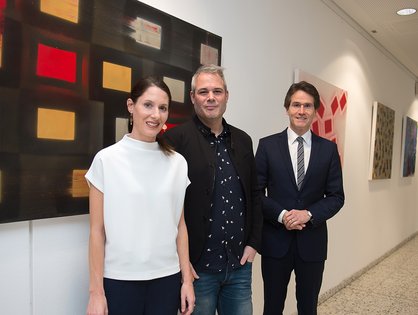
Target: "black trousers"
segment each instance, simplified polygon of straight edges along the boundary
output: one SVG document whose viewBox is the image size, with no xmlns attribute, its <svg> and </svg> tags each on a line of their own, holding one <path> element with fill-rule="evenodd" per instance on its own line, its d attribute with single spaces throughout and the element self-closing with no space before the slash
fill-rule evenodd
<svg viewBox="0 0 418 315">
<path fill-rule="evenodd" d="M 104 287 L 108 305 L 109 315 L 177 315 L 179 310 L 180 302 L 181 272 L 173 275 L 157 279 L 142 281 L 135 281 L 117 280 L 104 278 Z"/>
<path fill-rule="evenodd" d="M 296 240 L 294 240 L 291 245 L 288 253 L 283 258 L 275 258 L 262 256 L 262 272 L 264 288 L 264 310 L 263 315 L 278 315 L 283 313 L 284 306 L 287 293 L 287 289 L 292 270 L 295 270 L 297 308 L 298 310 L 298 315 L 313 315 L 317 314 L 317 309 L 318 297 L 321 286 L 324 267 L 324 261 L 314 262 L 306 262 L 301 259 L 298 252 Z"/>
</svg>

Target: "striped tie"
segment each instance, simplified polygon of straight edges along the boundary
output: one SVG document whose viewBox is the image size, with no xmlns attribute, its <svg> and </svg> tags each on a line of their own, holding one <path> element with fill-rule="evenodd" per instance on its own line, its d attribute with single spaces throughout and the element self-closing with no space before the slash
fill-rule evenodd
<svg viewBox="0 0 418 315">
<path fill-rule="evenodd" d="M 300 190 L 305 174 L 304 159 L 304 155 L 303 138 L 299 136 L 296 140 L 298 141 L 297 154 L 297 185 L 299 190 Z"/>
</svg>

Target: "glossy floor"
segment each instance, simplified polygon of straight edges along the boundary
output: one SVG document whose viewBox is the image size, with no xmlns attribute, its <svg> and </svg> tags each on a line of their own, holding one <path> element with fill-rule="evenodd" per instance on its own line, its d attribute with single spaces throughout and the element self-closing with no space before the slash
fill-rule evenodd
<svg viewBox="0 0 418 315">
<path fill-rule="evenodd" d="M 414 315 L 418 315 L 418 237 L 417 235 L 401 247 L 342 289 L 318 306 L 318 315 L 343 315 L 360 314 L 364 315 L 373 314 L 393 314 Z"/>
</svg>

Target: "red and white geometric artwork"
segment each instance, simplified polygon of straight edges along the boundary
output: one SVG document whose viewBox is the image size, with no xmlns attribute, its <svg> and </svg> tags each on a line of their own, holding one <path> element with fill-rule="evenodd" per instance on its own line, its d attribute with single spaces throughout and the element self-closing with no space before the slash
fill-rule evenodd
<svg viewBox="0 0 418 315">
<path fill-rule="evenodd" d="M 295 82 L 306 81 L 314 85 L 317 89 L 320 95 L 320 106 L 317 111 L 317 115 L 312 124 L 311 130 L 316 134 L 324 138 L 331 140 L 337 144 L 342 164 L 343 163 L 344 151 L 345 133 L 347 104 L 347 91 L 343 89 L 339 88 L 312 75 L 299 69 L 295 69 Z"/>
</svg>

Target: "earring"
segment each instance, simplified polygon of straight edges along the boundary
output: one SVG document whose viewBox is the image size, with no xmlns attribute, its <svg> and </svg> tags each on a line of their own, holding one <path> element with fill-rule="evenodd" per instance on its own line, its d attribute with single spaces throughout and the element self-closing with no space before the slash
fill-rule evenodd
<svg viewBox="0 0 418 315">
<path fill-rule="evenodd" d="M 130 113 L 129 120 L 129 126 L 132 126 L 133 124 L 133 117 L 132 113 Z"/>
</svg>

